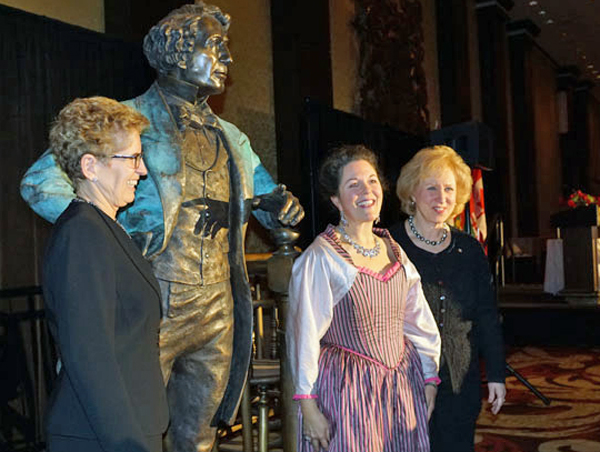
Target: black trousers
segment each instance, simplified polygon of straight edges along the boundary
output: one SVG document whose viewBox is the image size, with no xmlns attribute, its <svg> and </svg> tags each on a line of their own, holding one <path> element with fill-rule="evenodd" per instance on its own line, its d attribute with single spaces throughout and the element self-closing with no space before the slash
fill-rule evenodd
<svg viewBox="0 0 600 452">
<path fill-rule="evenodd" d="M 475 426 L 481 407 L 481 398 L 479 367 L 470 369 L 466 376 L 459 393 L 453 393 L 448 369 L 444 365 L 440 370 L 440 377 L 442 381 L 438 388 L 438 393 L 436 399 L 435 408 L 429 423 L 430 434 L 431 452 L 474 452 L 474 445 Z"/>
</svg>

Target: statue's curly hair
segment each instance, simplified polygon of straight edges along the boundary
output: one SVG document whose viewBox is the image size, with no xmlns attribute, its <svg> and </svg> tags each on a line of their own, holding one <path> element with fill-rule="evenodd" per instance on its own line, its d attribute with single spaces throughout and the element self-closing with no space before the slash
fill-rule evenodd
<svg viewBox="0 0 600 452">
<path fill-rule="evenodd" d="M 177 67 L 182 61 L 185 65 L 193 51 L 197 34 L 199 29 L 199 23 L 204 17 L 209 16 L 214 18 L 222 25 L 224 30 L 228 31 L 231 19 L 229 15 L 222 12 L 217 6 L 206 4 L 200 0 L 196 0 L 195 4 L 186 5 L 174 10 L 152 27 L 144 39 L 143 50 L 151 66 L 160 74 L 167 74 Z"/>
</svg>

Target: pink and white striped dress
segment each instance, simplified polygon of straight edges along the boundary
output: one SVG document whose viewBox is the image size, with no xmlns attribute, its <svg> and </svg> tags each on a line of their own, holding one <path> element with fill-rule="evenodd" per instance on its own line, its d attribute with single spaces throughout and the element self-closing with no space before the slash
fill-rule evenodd
<svg viewBox="0 0 600 452">
<path fill-rule="evenodd" d="M 414 452 L 429 451 L 429 445 L 423 371 L 417 350 L 404 334 L 404 321 L 408 287 L 406 272 L 400 262 L 400 247 L 391 239 L 397 262 L 383 274 L 360 268 L 348 292 L 333 307 L 331 323 L 320 341 L 320 352 L 318 364 L 318 376 L 313 387 L 319 407 L 330 423 L 331 440 L 328 452 Z M 353 265 L 350 257 L 337 240 L 334 230 L 330 227 L 321 235 L 344 260 Z M 298 451 L 314 452 L 312 445 L 299 434 Z M 379 229 L 378 234 L 389 238 L 387 231 Z"/>
</svg>

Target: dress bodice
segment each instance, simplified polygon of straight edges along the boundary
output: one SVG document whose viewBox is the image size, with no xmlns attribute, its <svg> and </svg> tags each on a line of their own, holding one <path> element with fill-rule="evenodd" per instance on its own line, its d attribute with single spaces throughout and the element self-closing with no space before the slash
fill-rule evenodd
<svg viewBox="0 0 600 452">
<path fill-rule="evenodd" d="M 395 368 L 401 360 L 404 344 L 403 323 L 407 292 L 407 280 L 403 266 L 396 260 L 383 275 L 372 270 L 358 267 L 359 272 L 350 290 L 334 308 L 332 322 L 320 343 L 339 346 L 364 356 L 388 367 Z M 324 235 L 338 253 L 352 264 L 352 259 L 339 242 L 332 229 L 328 229 Z M 397 260 L 400 253 L 396 246 L 392 241 L 392 246 Z M 387 231 L 376 231 L 382 236 L 387 237 Z"/>
</svg>

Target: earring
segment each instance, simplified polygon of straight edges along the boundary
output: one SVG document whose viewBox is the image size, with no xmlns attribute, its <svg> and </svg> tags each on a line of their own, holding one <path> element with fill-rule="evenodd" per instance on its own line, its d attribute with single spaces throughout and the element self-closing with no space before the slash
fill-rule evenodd
<svg viewBox="0 0 600 452">
<path fill-rule="evenodd" d="M 340 211 L 340 224 L 345 227 L 348 226 L 348 222 L 347 219 L 346 219 L 343 211 Z"/>
<path fill-rule="evenodd" d="M 97 182 L 98 180 L 98 178 L 97 177 L 93 177 L 91 180 L 93 181 L 91 182 Z"/>
<path fill-rule="evenodd" d="M 375 220 L 375 224 L 379 224 L 380 220 L 380 216 L 378 214 L 378 216 Z"/>
</svg>

